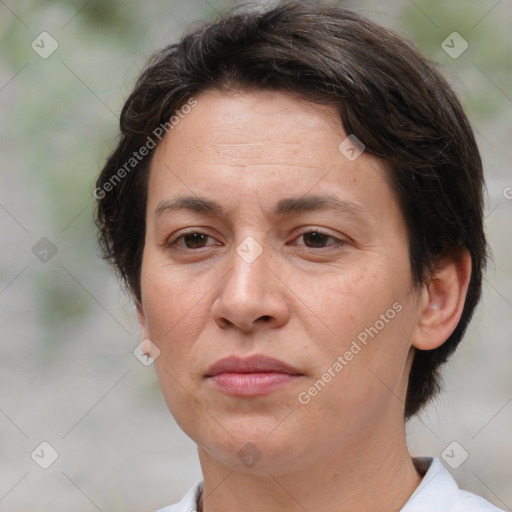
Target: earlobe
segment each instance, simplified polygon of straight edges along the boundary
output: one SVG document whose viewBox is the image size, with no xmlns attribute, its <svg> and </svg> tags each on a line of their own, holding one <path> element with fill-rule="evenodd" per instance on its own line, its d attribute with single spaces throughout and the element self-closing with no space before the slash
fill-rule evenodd
<svg viewBox="0 0 512 512">
<path fill-rule="evenodd" d="M 423 291 L 423 302 L 413 340 L 413 346 L 420 350 L 432 350 L 443 344 L 453 332 L 459 322 L 463 309 L 471 275 L 471 258 L 468 252 L 464 250 L 451 254 L 440 261 L 433 277 L 425 287 Z"/>
<path fill-rule="evenodd" d="M 136 306 L 138 321 L 140 327 L 140 331 L 141 341 L 140 346 L 142 353 L 154 360 L 160 355 L 160 351 L 158 347 L 149 337 L 149 331 L 146 320 L 146 316 L 144 310 L 140 301 L 136 301 Z"/>
<path fill-rule="evenodd" d="M 141 339 L 144 339 L 149 338 L 148 333 L 145 313 L 143 309 L 142 305 L 140 301 L 137 301 L 135 305 L 136 305 L 137 316 L 140 329 L 141 333 Z"/>
</svg>

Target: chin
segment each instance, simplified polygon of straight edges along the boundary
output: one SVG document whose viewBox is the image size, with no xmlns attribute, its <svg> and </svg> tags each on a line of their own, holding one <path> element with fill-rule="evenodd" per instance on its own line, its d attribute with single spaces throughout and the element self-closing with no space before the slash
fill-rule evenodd
<svg viewBox="0 0 512 512">
<path fill-rule="evenodd" d="M 302 456 L 300 452 L 307 450 L 306 443 L 300 441 L 305 431 L 303 427 L 297 432 L 297 425 L 288 425 L 287 420 L 283 421 L 287 414 L 278 419 L 267 416 L 259 417 L 253 414 L 241 415 L 237 418 L 227 418 L 212 411 L 210 416 L 204 417 L 199 420 L 188 417 L 182 421 L 175 417 L 182 430 L 200 447 L 227 466 L 233 469 L 265 474 L 265 471 L 289 465 L 298 458 Z"/>
<path fill-rule="evenodd" d="M 297 459 L 302 458 L 300 451 L 300 443 L 291 442 L 292 437 L 278 436 L 274 438 L 272 434 L 268 436 L 264 435 L 258 436 L 240 432 L 235 436 L 226 435 L 222 438 L 204 440 L 198 444 L 212 456 L 231 469 L 248 473 L 266 475 L 270 472 L 289 471 L 285 468 L 296 467 Z"/>
</svg>

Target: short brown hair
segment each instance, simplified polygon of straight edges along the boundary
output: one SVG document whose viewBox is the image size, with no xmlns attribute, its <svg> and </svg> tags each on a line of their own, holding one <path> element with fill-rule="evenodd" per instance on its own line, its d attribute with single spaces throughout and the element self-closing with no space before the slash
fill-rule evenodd
<svg viewBox="0 0 512 512">
<path fill-rule="evenodd" d="M 440 258 L 454 251 L 467 250 L 471 256 L 472 272 L 462 316 L 455 330 L 442 346 L 432 351 L 416 351 L 410 375 L 404 414 L 410 418 L 439 391 L 439 368 L 451 355 L 461 340 L 480 297 L 482 276 L 487 256 L 487 246 L 483 226 L 483 177 L 481 160 L 471 127 L 455 94 L 440 73 L 420 53 L 412 43 L 362 16 L 340 7 L 291 1 L 262 12 L 255 9 L 229 13 L 186 34 L 178 43 L 170 45 L 156 54 L 138 80 L 122 111 L 120 142 L 106 163 L 97 181 L 95 194 L 98 200 L 96 221 L 99 229 L 99 239 L 106 258 L 111 261 L 137 300 L 141 297 L 140 274 L 144 244 L 147 182 L 151 153 L 129 170 L 125 163 L 152 137 L 156 127 L 165 125 L 180 107 L 196 95 L 210 89 L 224 90 L 230 87 L 284 91 L 313 102 L 332 105 L 337 109 L 346 132 L 363 141 L 367 151 L 389 163 L 389 181 L 395 191 L 408 228 L 411 270 L 416 284 L 427 282 Z"/>
</svg>

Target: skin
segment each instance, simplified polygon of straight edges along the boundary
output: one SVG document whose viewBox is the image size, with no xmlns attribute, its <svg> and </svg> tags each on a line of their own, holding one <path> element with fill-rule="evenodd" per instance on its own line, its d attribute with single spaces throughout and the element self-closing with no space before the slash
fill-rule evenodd
<svg viewBox="0 0 512 512">
<path fill-rule="evenodd" d="M 137 306 L 142 337 L 151 340 L 161 352 L 154 362 L 161 389 L 170 410 L 180 427 L 196 442 L 204 478 L 204 511 L 395 511 L 400 510 L 421 480 L 407 450 L 403 414 L 407 382 L 414 349 L 434 349 L 446 340 L 460 318 L 470 274 L 470 260 L 467 254 L 443 260 L 433 281 L 416 287 L 411 277 L 405 221 L 386 178 L 386 164 L 365 152 L 351 162 L 337 148 L 347 136 L 333 108 L 315 105 L 280 92 L 227 91 L 210 91 L 197 96 L 197 106 L 168 134 L 154 154 L 149 177 L 145 244 L 141 276 L 142 299 Z M 222 357 L 262 354 L 286 361 L 302 374 L 287 385 L 260 397 L 233 397 L 218 391 L 205 376 L 209 366 Z M 397 302 L 403 307 L 306 406 L 296 397 L 315 383 L 351 345 L 352 341 Z M 353 209 L 318 209 L 277 216 L 272 212 L 280 199 L 328 194 L 353 205 Z M 216 214 L 161 207 L 180 196 L 198 196 L 220 204 L 222 212 Z M 249 264 L 235 250 L 250 236 L 259 243 L 263 253 Z M 249 442 L 262 457 L 250 468 L 236 455 Z M 209 236 L 181 238 L 183 231 Z M 321 230 L 326 236 L 310 235 Z"/>
</svg>

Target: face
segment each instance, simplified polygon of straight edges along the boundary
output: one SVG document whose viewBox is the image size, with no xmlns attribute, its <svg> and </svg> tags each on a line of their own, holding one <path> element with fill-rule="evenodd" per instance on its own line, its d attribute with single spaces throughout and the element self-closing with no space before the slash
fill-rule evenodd
<svg viewBox="0 0 512 512">
<path fill-rule="evenodd" d="M 335 452 L 355 450 L 370 439 L 381 440 L 403 421 L 403 404 L 411 358 L 411 345 L 420 305 L 412 283 L 405 222 L 387 180 L 385 165 L 372 155 L 347 149 L 346 135 L 333 108 L 315 105 L 279 92 L 211 92 L 196 97 L 197 104 L 171 131 L 156 150 L 149 175 L 146 235 L 141 276 L 142 299 L 138 307 L 143 338 L 149 338 L 161 352 L 154 363 L 163 395 L 178 424 L 204 451 L 227 465 L 244 469 L 244 455 L 256 455 L 259 468 L 285 468 L 314 462 Z M 219 360 L 234 357 L 225 364 L 212 368 Z"/>
</svg>

